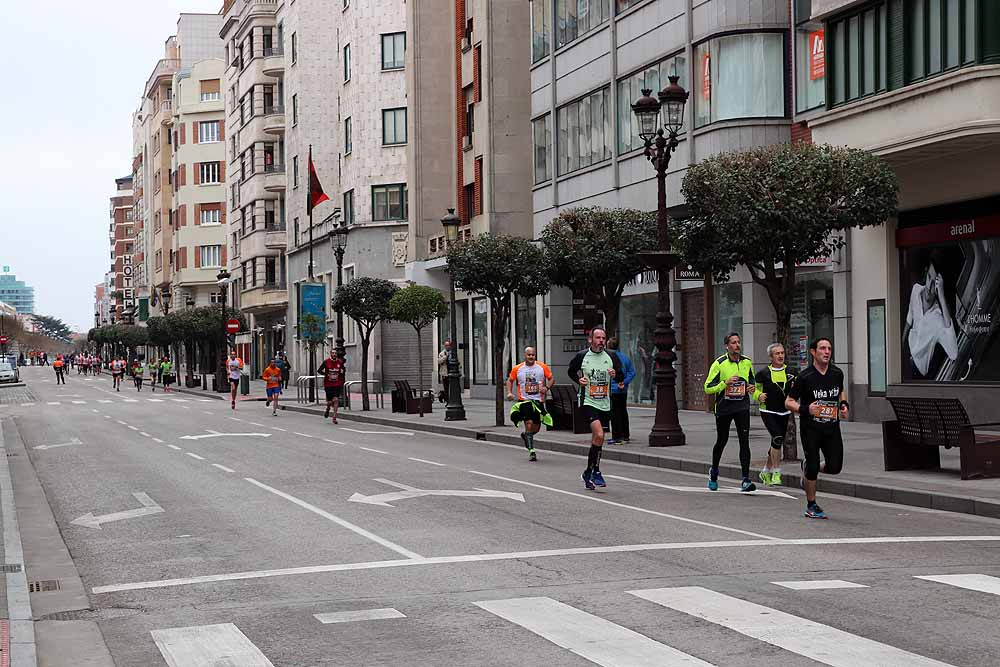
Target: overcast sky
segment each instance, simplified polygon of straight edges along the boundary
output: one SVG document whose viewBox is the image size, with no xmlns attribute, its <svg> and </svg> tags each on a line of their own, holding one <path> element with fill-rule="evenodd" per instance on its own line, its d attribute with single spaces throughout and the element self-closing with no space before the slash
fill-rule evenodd
<svg viewBox="0 0 1000 667">
<path fill-rule="evenodd" d="M 35 288 L 36 312 L 60 318 L 83 333 L 93 326 L 94 289 L 110 266 L 108 206 L 116 178 L 131 173 L 131 114 L 137 107 L 146 80 L 163 52 L 164 41 L 175 32 L 179 12 L 216 13 L 223 0 L 95 1 L 55 0 L 48 2 L 4 2 L 6 59 L 4 92 L 0 94 L 0 187 L 0 265 L 9 265 L 16 276 Z"/>
</svg>

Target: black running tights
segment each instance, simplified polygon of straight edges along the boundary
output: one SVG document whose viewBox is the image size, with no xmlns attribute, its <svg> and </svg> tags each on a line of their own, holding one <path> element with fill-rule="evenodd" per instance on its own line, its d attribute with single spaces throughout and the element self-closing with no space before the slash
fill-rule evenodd
<svg viewBox="0 0 1000 667">
<path fill-rule="evenodd" d="M 743 478 L 748 478 L 751 460 L 751 454 L 749 442 L 750 414 L 748 410 L 732 414 L 716 417 L 717 433 L 717 439 L 713 451 L 712 467 L 717 469 L 728 441 L 731 423 L 735 422 L 740 448 L 740 464 Z"/>
</svg>

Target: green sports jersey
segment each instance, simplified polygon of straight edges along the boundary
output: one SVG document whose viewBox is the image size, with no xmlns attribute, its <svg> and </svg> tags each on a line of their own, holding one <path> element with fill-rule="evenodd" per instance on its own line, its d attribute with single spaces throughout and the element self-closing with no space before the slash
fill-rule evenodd
<svg viewBox="0 0 1000 667">
<path fill-rule="evenodd" d="M 610 386 L 612 381 L 610 372 L 614 367 L 614 363 L 611 357 L 605 350 L 598 353 L 588 350 L 582 360 L 581 369 L 588 382 L 584 390 L 584 404 L 602 411 L 610 411 L 611 407 L 610 392 Z"/>
</svg>

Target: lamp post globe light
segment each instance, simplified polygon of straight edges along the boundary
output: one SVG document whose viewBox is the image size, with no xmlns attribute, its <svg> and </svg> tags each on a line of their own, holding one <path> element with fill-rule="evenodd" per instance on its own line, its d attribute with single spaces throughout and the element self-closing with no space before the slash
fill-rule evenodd
<svg viewBox="0 0 1000 667">
<path fill-rule="evenodd" d="M 335 256 L 337 269 L 337 287 L 340 288 L 342 284 L 343 259 L 345 254 L 349 229 L 346 224 L 340 224 L 332 229 L 328 234 L 333 252 Z M 334 343 L 337 356 L 343 361 L 346 357 L 346 350 L 344 346 L 343 321 L 343 313 L 341 308 L 337 308 L 336 335 Z"/>
<path fill-rule="evenodd" d="M 220 287 L 221 318 L 221 333 L 220 360 L 217 373 L 216 386 L 216 392 L 225 392 L 227 383 L 226 380 L 226 363 L 228 340 L 226 309 L 228 282 L 231 275 L 224 267 L 217 275 L 217 283 Z"/>
<path fill-rule="evenodd" d="M 689 93 L 678 84 L 679 76 L 671 75 L 667 86 L 654 98 L 651 89 L 643 89 L 643 95 L 631 106 L 639 126 L 639 135 L 645 146 L 644 154 L 656 172 L 657 192 L 658 250 L 640 254 L 644 263 L 658 272 L 658 295 L 654 334 L 655 349 L 653 378 L 656 388 L 656 408 L 654 424 L 649 437 L 649 445 L 655 447 L 685 445 L 686 439 L 679 423 L 676 396 L 676 371 L 673 366 L 677 358 L 675 351 L 676 333 L 672 326 L 674 318 L 670 310 L 669 276 L 674 267 L 679 264 L 679 256 L 670 252 L 670 246 L 666 200 L 666 174 L 670 158 L 678 144 L 678 134 L 683 124 L 684 110 Z M 663 110 L 663 127 L 659 126 Z"/>
<path fill-rule="evenodd" d="M 457 332 L 455 286 L 453 275 L 449 274 L 450 280 L 450 329 L 451 347 L 447 362 L 447 401 L 445 415 L 445 421 L 452 421 L 467 420 L 462 399 L 462 385 L 459 362 L 457 354 Z M 447 214 L 441 220 L 449 247 L 458 240 L 461 221 L 460 217 L 456 215 L 454 208 L 449 208 Z"/>
<path fill-rule="evenodd" d="M 161 300 L 162 308 L 164 315 L 168 315 L 170 309 L 172 294 L 169 289 L 162 293 Z"/>
</svg>

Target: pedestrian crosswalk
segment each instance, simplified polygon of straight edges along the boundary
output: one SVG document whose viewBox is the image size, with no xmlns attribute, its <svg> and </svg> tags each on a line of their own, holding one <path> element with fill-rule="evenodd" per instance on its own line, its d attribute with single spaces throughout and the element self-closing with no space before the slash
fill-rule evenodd
<svg viewBox="0 0 1000 667">
<path fill-rule="evenodd" d="M 708 659 L 718 659 L 718 647 L 732 643 L 731 631 L 819 664 L 841 667 L 876 664 L 880 667 L 952 667 L 952 664 L 780 610 L 697 585 L 621 591 L 625 595 L 704 622 L 703 651 L 686 636 L 677 638 L 687 650 L 671 646 L 671 632 L 690 634 L 692 627 L 669 620 L 648 622 L 656 607 L 642 614 L 647 626 L 660 629 L 656 639 L 623 625 L 550 597 L 520 597 L 475 601 L 471 605 L 601 667 L 715 667 Z M 168 666 L 203 667 L 222 665 L 265 667 L 273 664 L 232 622 L 213 625 L 153 630 L 153 639 Z M 915 580 L 1000 596 L 1000 577 L 977 573 L 913 576 Z M 314 619 L 325 626 L 392 619 L 404 624 L 415 615 L 389 608 L 314 614 Z M 787 595 L 811 595 L 834 588 L 856 594 L 878 589 L 879 585 L 829 586 L 832 581 L 816 580 L 817 586 L 789 587 Z M 470 626 L 491 628 L 470 616 Z M 399 633 L 400 640 L 405 642 L 406 632 Z M 802 581 L 781 583 L 807 584 Z"/>
</svg>

